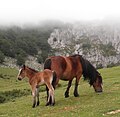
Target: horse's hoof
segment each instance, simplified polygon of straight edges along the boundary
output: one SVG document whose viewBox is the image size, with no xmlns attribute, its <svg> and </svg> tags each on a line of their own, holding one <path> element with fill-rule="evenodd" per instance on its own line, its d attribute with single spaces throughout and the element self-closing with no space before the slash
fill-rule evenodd
<svg viewBox="0 0 120 117">
<path fill-rule="evenodd" d="M 69 94 L 67 93 L 65 93 L 65 98 L 68 98 L 69 96 Z"/>
<path fill-rule="evenodd" d="M 32 108 L 35 108 L 35 105 L 33 105 Z"/>
<path fill-rule="evenodd" d="M 45 106 L 51 105 L 50 104 L 48 101 Z"/>
<path fill-rule="evenodd" d="M 74 93 L 75 98 L 76 97 L 79 97 L 79 94 Z"/>
<path fill-rule="evenodd" d="M 55 100 L 54 102 L 50 104 L 50 106 L 54 106 L 55 104 Z"/>
<path fill-rule="evenodd" d="M 56 103 L 51 103 L 50 106 L 54 106 L 55 104 Z"/>
<path fill-rule="evenodd" d="M 68 98 L 69 97 L 69 93 L 67 92 L 65 92 L 65 98 Z"/>
<path fill-rule="evenodd" d="M 68 98 L 69 96 L 70 95 L 65 95 L 65 98 Z"/>
<path fill-rule="evenodd" d="M 37 103 L 37 106 L 39 106 L 39 100 Z"/>
</svg>

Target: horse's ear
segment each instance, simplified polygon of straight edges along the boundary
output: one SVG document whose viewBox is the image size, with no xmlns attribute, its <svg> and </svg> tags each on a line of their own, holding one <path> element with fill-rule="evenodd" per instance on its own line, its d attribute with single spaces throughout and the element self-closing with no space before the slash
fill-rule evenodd
<svg viewBox="0 0 120 117">
<path fill-rule="evenodd" d="M 23 65 L 23 69 L 25 69 L 25 65 Z"/>
<path fill-rule="evenodd" d="M 102 76 L 101 75 L 98 71 L 98 76 Z"/>
</svg>

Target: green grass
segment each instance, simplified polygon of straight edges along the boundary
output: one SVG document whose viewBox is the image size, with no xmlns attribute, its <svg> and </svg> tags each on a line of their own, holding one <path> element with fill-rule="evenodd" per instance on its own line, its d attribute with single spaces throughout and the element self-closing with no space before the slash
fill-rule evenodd
<svg viewBox="0 0 120 117">
<path fill-rule="evenodd" d="M 74 117 L 105 117 L 120 117 L 120 113 L 119 113 L 112 115 L 102 115 L 110 111 L 120 109 L 120 67 L 112 67 L 114 68 L 102 69 L 99 70 L 101 74 L 103 77 L 103 88 L 104 92 L 100 94 L 96 94 L 93 89 L 93 88 L 89 86 L 88 82 L 82 80 L 81 78 L 79 85 L 79 91 L 80 97 L 74 97 L 73 95 L 74 85 L 74 81 L 71 88 L 70 93 L 70 97 L 68 98 L 64 98 L 64 93 L 66 89 L 67 85 L 67 81 L 60 81 L 61 87 L 57 88 L 55 91 L 55 95 L 56 103 L 54 107 L 49 106 L 47 107 L 45 106 L 46 100 L 46 92 L 40 92 L 40 106 L 37 107 L 33 109 L 32 106 L 32 98 L 31 93 L 28 95 L 20 97 L 18 97 L 13 100 L 8 101 L 0 104 L 0 117 Z M 30 87 L 27 80 L 19 81 L 17 81 L 16 77 L 18 72 L 16 69 L 2 68 L 0 68 L 0 75 L 2 78 L 0 77 L 0 92 L 11 91 L 15 89 L 22 90 L 26 89 L 30 89 Z"/>
</svg>

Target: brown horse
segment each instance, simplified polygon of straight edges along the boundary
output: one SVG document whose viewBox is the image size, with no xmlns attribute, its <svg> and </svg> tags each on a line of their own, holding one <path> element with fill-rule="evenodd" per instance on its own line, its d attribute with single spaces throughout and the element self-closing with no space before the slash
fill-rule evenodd
<svg viewBox="0 0 120 117">
<path fill-rule="evenodd" d="M 23 65 L 21 69 L 19 70 L 18 77 L 17 76 L 18 80 L 22 80 L 24 77 L 28 77 L 29 79 L 29 83 L 31 86 L 32 90 L 33 102 L 33 106 L 31 107 L 35 108 L 34 107 L 39 105 L 39 85 L 45 84 L 49 90 L 49 97 L 47 98 L 47 102 L 46 106 L 49 105 L 53 105 L 55 104 L 54 93 L 54 87 L 53 89 L 56 80 L 54 76 L 54 72 L 48 69 L 46 69 L 41 72 L 39 72 L 24 65 Z M 36 97 L 37 99 L 37 104 L 36 101 Z M 49 103 L 50 101 L 51 99 L 51 103 Z"/>
<path fill-rule="evenodd" d="M 61 56 L 53 56 L 46 59 L 44 65 L 44 69 L 48 69 L 53 70 L 56 72 L 57 79 L 56 80 L 56 85 L 58 84 L 59 80 L 59 79 L 67 81 L 69 81 L 68 84 L 68 85 L 67 89 L 65 93 L 65 97 L 69 97 L 69 90 L 71 86 L 73 78 L 76 78 L 74 93 L 75 98 L 76 97 L 79 96 L 78 91 L 78 84 L 81 77 L 83 75 L 84 78 L 89 80 L 90 85 L 94 85 L 93 86 L 96 92 L 102 92 L 102 78 L 100 74 L 89 61 L 85 59 L 80 55 L 74 55 L 72 56 L 67 56 L 69 57 Z M 46 90 L 48 91 L 48 89 Z M 48 94 L 48 92 L 46 93 Z"/>
</svg>

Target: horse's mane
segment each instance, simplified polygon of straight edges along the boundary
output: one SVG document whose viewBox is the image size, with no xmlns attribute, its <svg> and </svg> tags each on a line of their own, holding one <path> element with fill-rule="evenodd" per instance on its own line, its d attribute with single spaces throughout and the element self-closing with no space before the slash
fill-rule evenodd
<svg viewBox="0 0 120 117">
<path fill-rule="evenodd" d="M 87 60 L 82 57 L 82 55 L 72 55 L 72 57 L 79 57 L 82 67 L 83 71 L 83 76 L 85 80 L 89 80 L 90 85 L 94 85 L 93 84 L 97 79 L 98 74 L 100 76 L 99 72 L 98 72 L 92 64 Z M 100 82 L 102 83 L 102 79 Z"/>
<path fill-rule="evenodd" d="M 34 69 L 27 66 L 25 66 L 34 72 L 38 72 L 38 71 Z"/>
</svg>

